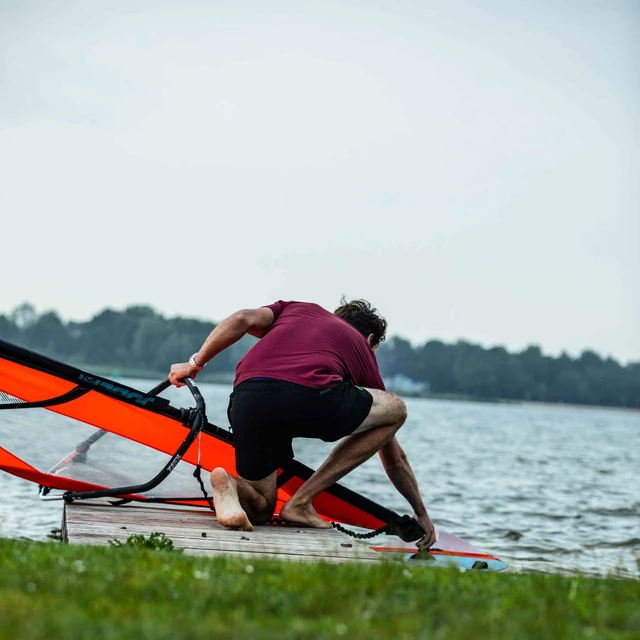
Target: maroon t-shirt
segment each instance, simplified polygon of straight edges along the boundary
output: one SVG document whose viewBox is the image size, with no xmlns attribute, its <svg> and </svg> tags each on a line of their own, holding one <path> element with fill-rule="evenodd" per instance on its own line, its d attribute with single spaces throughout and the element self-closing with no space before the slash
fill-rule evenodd
<svg viewBox="0 0 640 640">
<path fill-rule="evenodd" d="M 350 324 L 316 304 L 292 301 L 279 301 L 267 306 L 274 312 L 275 319 L 268 331 L 250 350 L 238 364 L 236 371 L 235 385 L 252 378 L 271 378 L 290 382 L 313 388 L 331 388 L 348 379 L 355 385 L 377 389 L 385 390 L 374 353 L 364 336 Z"/>
</svg>

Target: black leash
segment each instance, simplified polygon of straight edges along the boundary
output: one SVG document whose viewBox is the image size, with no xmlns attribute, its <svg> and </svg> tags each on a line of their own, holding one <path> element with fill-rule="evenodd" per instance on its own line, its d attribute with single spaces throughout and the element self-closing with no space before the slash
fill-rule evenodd
<svg viewBox="0 0 640 640">
<path fill-rule="evenodd" d="M 199 484 L 204 497 L 208 504 L 210 509 L 215 513 L 215 509 L 212 497 L 209 496 L 207 492 L 201 477 L 201 472 L 202 468 L 199 462 L 193 473 L 193 477 L 195 477 Z"/>
<path fill-rule="evenodd" d="M 411 542 L 422 538 L 426 532 L 418 522 L 413 518 L 407 515 L 404 515 L 373 531 L 363 534 L 350 530 L 335 522 L 332 523 L 333 527 L 339 531 L 356 539 L 369 539 L 381 534 L 394 535 L 399 537 L 406 542 Z"/>
</svg>

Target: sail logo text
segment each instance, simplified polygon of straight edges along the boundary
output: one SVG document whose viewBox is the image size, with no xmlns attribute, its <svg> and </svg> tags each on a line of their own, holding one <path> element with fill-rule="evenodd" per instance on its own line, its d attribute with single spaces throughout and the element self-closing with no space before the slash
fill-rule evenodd
<svg viewBox="0 0 640 640">
<path fill-rule="evenodd" d="M 152 403 L 157 399 L 126 388 L 117 386 L 106 381 L 102 380 L 83 374 L 81 374 L 79 378 L 80 382 L 90 385 L 121 397 L 121 398 L 132 401 L 144 407 L 148 404 Z"/>
</svg>

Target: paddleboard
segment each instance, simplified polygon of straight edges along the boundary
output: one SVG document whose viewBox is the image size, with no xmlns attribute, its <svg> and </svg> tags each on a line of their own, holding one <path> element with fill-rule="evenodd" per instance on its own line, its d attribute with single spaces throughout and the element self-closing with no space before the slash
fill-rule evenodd
<svg viewBox="0 0 640 640">
<path fill-rule="evenodd" d="M 418 549 L 415 542 L 407 543 L 397 539 L 384 544 L 379 544 L 369 547 L 375 551 L 393 557 L 400 557 L 412 564 L 439 567 L 452 567 L 464 570 L 501 571 L 507 568 L 508 564 L 493 555 L 482 552 L 471 544 L 446 531 L 439 531 L 438 540 L 429 550 Z"/>
</svg>

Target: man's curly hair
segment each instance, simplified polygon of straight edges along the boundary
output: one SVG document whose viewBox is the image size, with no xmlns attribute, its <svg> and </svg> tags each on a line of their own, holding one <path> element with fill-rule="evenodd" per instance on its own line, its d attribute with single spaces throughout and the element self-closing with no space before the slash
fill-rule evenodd
<svg viewBox="0 0 640 640">
<path fill-rule="evenodd" d="M 348 301 L 342 296 L 339 307 L 334 312 L 335 315 L 341 318 L 350 324 L 366 337 L 373 334 L 373 338 L 371 346 L 374 348 L 384 341 L 387 328 L 387 322 L 369 302 L 363 299 L 359 299 Z"/>
</svg>

